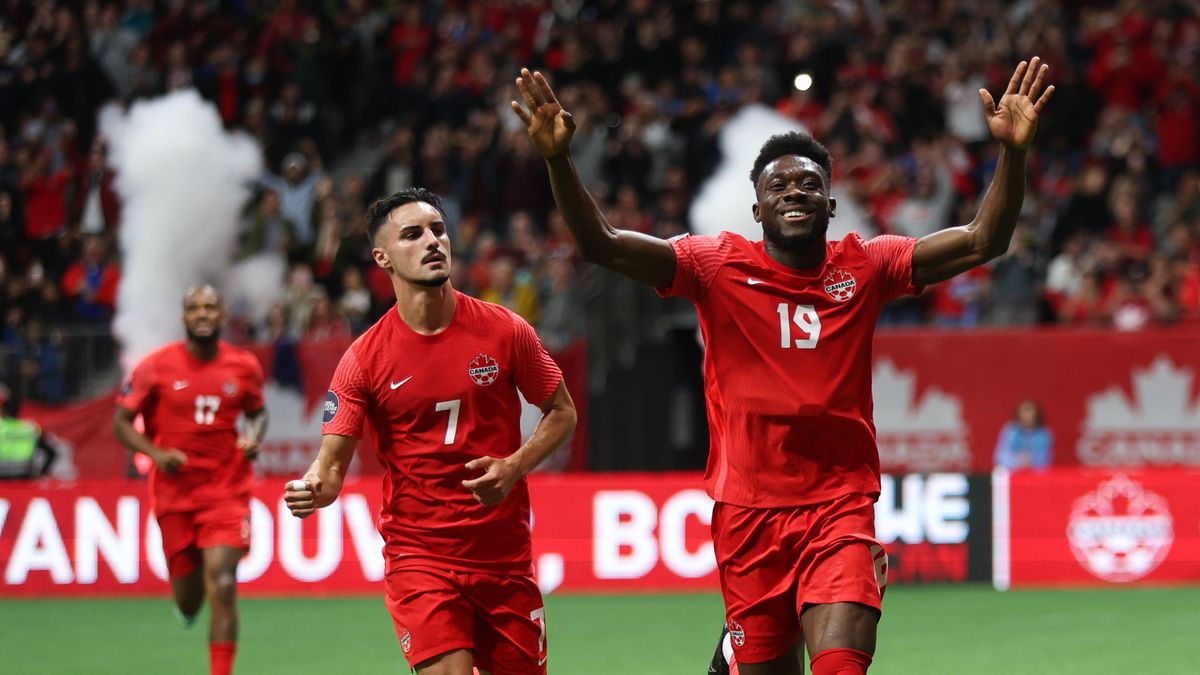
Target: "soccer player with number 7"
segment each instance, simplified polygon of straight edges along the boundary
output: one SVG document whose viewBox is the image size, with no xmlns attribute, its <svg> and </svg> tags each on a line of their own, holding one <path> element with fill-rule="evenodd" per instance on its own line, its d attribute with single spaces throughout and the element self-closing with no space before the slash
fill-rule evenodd
<svg viewBox="0 0 1200 675">
<path fill-rule="evenodd" d="M 747 213 L 762 225 L 763 241 L 755 243 L 728 231 L 717 236 L 682 236 L 669 241 L 611 227 L 578 176 L 569 152 L 575 124 L 542 74 L 523 69 L 516 83 L 524 103 L 511 104 L 547 165 L 556 201 L 584 259 L 654 287 L 663 295 L 688 298 L 697 308 L 706 349 L 704 373 L 711 444 L 704 485 L 713 498 L 712 533 L 726 612 L 726 629 L 740 675 L 801 673 L 800 646 L 807 647 L 814 675 L 865 673 L 873 657 L 886 573 L 886 555 L 874 536 L 873 505 L 879 494 L 879 460 L 872 420 L 871 347 L 875 324 L 885 303 L 976 267 L 1007 252 L 1024 197 L 1026 153 L 1053 87 L 1041 88 L 1048 69 L 1036 58 L 1018 65 L 999 103 L 985 90 L 979 91 L 991 134 L 1002 146 L 993 180 L 972 223 L 920 237 L 880 236 L 867 241 L 853 233 L 838 242 L 825 239 L 836 204 L 829 191 L 833 163 L 827 149 L 806 133 L 777 134 L 763 145 L 750 173 L 757 200 Z"/>
<path fill-rule="evenodd" d="M 439 197 L 422 188 L 411 188 L 374 203 L 368 212 L 368 233 L 375 262 L 390 275 L 397 303 L 346 351 L 335 372 L 325 403 L 320 453 L 303 478 L 287 483 L 284 499 L 294 516 L 304 518 L 337 499 L 365 421 L 371 423 L 378 457 L 385 470 L 383 504 L 378 524 L 385 543 L 387 604 L 406 660 L 421 675 L 470 675 L 474 666 L 482 673 L 533 675 L 547 672 L 546 612 L 532 573 L 529 496 L 524 478 L 574 430 L 577 415 L 559 370 L 526 320 L 507 309 L 457 292 L 450 283 L 451 245 Z M 519 393 L 544 413 L 530 438 L 521 444 Z"/>
</svg>

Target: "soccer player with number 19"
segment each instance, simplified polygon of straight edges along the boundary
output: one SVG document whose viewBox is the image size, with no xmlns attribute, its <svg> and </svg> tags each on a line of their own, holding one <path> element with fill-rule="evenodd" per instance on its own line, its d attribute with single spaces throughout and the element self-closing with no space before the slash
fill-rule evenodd
<svg viewBox="0 0 1200 675">
<path fill-rule="evenodd" d="M 528 323 L 508 309 L 458 293 L 450 284 L 451 247 L 439 197 L 415 187 L 374 203 L 368 214 L 368 230 L 375 262 L 390 275 L 398 303 L 344 353 L 326 397 L 322 444 L 317 458 L 303 478 L 288 484 L 284 499 L 295 516 L 305 517 L 336 500 L 365 421 L 373 426 L 378 458 L 385 468 L 384 497 L 378 525 L 385 541 L 387 603 L 404 656 L 420 675 L 471 675 L 473 666 L 483 673 L 535 675 L 547 672 L 546 613 L 532 573 L 529 494 L 523 477 L 546 458 L 575 428 L 575 409 L 560 372 Z M 542 410 L 543 416 L 529 439 L 521 444 L 519 393 Z"/>
<path fill-rule="evenodd" d="M 976 267 L 1006 252 L 1017 221 L 1025 190 L 1025 156 L 1053 87 L 1038 96 L 1047 68 L 1036 58 L 1018 66 L 998 104 L 985 90 L 979 91 L 992 135 L 1002 146 L 995 175 L 973 223 L 936 232 L 920 239 L 884 235 L 866 241 L 854 233 L 835 243 L 825 239 L 837 203 L 828 195 L 833 165 L 828 151 L 806 133 L 781 134 L 766 141 L 750 173 L 757 199 L 748 212 L 762 225 L 764 240 L 756 244 L 728 231 L 717 236 L 684 236 L 668 241 L 610 226 L 579 178 L 568 152 L 575 125 L 542 75 L 523 70 L 517 84 L 526 105 L 511 103 L 546 162 L 555 198 L 584 258 L 657 288 L 661 294 L 688 298 L 697 308 L 706 348 L 704 371 L 711 444 L 704 484 L 713 498 L 712 533 L 726 609 L 726 628 L 740 675 L 802 673 L 799 645 L 807 647 L 814 675 L 864 674 L 873 657 L 886 573 L 886 556 L 874 536 L 873 505 L 879 494 L 879 460 L 871 414 L 871 344 L 876 321 L 885 302 Z"/>
</svg>

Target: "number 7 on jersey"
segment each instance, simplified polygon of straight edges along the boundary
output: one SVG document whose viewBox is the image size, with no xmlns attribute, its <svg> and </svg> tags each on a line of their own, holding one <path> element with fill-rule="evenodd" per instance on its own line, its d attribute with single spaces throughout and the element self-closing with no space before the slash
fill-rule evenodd
<svg viewBox="0 0 1200 675">
<path fill-rule="evenodd" d="M 453 444 L 455 439 L 461 403 L 461 399 L 449 401 L 439 402 L 435 405 L 435 411 L 442 412 L 448 411 L 449 415 L 447 429 L 445 436 L 444 444 L 449 445 Z"/>
</svg>

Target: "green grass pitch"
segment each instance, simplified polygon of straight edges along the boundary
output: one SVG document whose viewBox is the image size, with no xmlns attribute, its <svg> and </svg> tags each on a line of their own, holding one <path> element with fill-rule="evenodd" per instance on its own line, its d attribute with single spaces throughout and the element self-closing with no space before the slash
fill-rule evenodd
<svg viewBox="0 0 1200 675">
<path fill-rule="evenodd" d="M 1000 594 L 982 585 L 889 588 L 873 675 L 929 675 L 1167 673 L 1200 673 L 1200 587 L 1071 591 L 1014 591 Z M 0 671 L 10 675 L 202 674 L 207 673 L 206 614 L 188 631 L 174 619 L 166 598 L 86 600 L 0 600 Z M 701 675 L 712 652 L 722 616 L 720 598 L 713 594 L 665 595 L 560 595 L 547 598 L 551 673 L 557 675 Z M 380 597 L 242 599 L 242 634 L 236 671 L 243 675 L 263 675 L 324 672 L 370 675 L 408 672 L 383 604 Z"/>
</svg>

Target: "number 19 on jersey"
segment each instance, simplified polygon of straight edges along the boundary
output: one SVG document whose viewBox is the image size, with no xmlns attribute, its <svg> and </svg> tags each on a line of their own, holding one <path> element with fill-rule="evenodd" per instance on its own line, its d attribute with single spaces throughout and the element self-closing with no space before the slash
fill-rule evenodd
<svg viewBox="0 0 1200 675">
<path fill-rule="evenodd" d="M 794 347 L 800 349 L 815 349 L 820 336 L 821 326 L 818 314 L 812 305 L 797 305 L 793 312 L 788 303 L 778 303 L 777 310 L 780 321 L 780 345 L 784 350 Z M 792 324 L 806 337 L 792 339 Z"/>
</svg>

